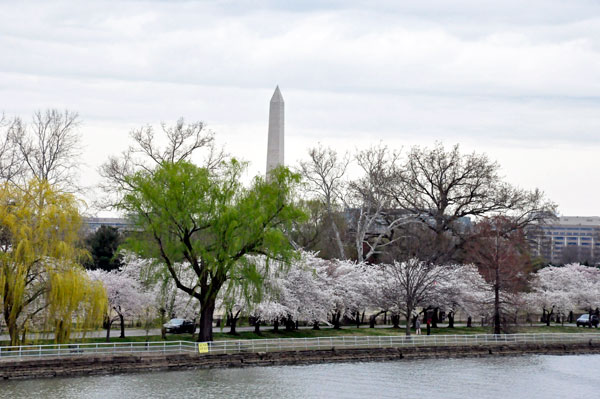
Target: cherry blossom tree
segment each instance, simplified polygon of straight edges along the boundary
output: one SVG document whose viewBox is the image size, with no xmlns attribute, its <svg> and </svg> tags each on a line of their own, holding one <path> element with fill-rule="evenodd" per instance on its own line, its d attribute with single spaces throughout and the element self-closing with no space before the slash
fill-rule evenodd
<svg viewBox="0 0 600 399">
<path fill-rule="evenodd" d="M 140 281 L 129 276 L 121 271 L 117 271 L 107 272 L 100 269 L 88 271 L 88 276 L 93 280 L 101 281 L 105 288 L 108 298 L 108 308 L 106 316 L 106 323 L 107 333 L 106 337 L 107 343 L 110 339 L 110 332 L 112 324 L 118 320 L 120 321 L 121 333 L 119 338 L 125 338 L 125 318 L 134 318 L 140 316 L 151 301 L 149 293 L 145 291 Z"/>
<path fill-rule="evenodd" d="M 534 275 L 531 281 L 531 291 L 528 295 L 530 302 L 543 311 L 543 319 L 549 326 L 553 314 L 557 314 L 563 321 L 568 311 L 579 309 L 585 310 L 590 312 L 600 304 L 600 269 L 576 264 L 571 264 L 561 267 L 552 266 L 541 269 Z"/>
<path fill-rule="evenodd" d="M 434 293 L 436 304 L 442 309 L 446 311 L 448 316 L 449 328 L 453 328 L 455 315 L 459 311 L 464 312 L 467 316 L 467 326 L 471 327 L 471 321 L 474 316 L 482 316 L 486 314 L 487 305 L 493 301 L 493 291 L 491 285 L 487 283 L 474 265 L 459 265 L 449 265 L 444 279 L 435 282 Z"/>
<path fill-rule="evenodd" d="M 394 262 L 390 264 L 384 264 L 380 265 L 382 276 L 382 294 L 388 303 L 388 307 L 393 313 L 395 327 L 399 327 L 399 316 L 403 315 L 406 320 L 406 336 L 410 335 L 410 321 L 414 311 L 418 308 L 436 301 L 435 297 L 436 293 L 436 287 L 437 282 L 446 279 L 448 275 L 448 268 L 443 266 L 437 265 L 413 258 L 403 262 Z"/>
</svg>

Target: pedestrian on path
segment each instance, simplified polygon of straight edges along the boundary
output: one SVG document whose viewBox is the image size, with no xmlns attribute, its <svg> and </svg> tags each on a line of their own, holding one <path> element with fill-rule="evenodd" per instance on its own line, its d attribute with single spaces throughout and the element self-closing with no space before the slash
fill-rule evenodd
<svg viewBox="0 0 600 399">
<path fill-rule="evenodd" d="M 415 325 L 416 335 L 421 335 L 421 328 L 419 319 L 417 318 Z"/>
</svg>

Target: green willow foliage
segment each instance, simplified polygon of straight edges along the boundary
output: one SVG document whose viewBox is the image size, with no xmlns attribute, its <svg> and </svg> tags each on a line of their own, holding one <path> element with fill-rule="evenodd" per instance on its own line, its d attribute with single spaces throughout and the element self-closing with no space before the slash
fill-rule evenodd
<svg viewBox="0 0 600 399">
<path fill-rule="evenodd" d="M 78 262 L 87 253 L 77 247 L 81 222 L 77 200 L 70 194 L 60 192 L 47 183 L 34 180 L 25 187 L 17 187 L 9 183 L 0 186 L 0 309 L 9 332 L 12 346 L 20 344 L 25 340 L 27 330 L 35 323 L 54 330 L 57 343 L 67 342 L 74 322 L 85 328 L 100 325 L 106 302 L 106 295 L 103 287 L 91 282 Z"/>
<path fill-rule="evenodd" d="M 217 295 L 226 284 L 238 284 L 247 292 L 261 292 L 264 269 L 260 272 L 255 265 L 247 261 L 246 255 L 263 255 L 268 259 L 276 259 L 285 262 L 296 256 L 286 232 L 292 228 L 292 223 L 305 217 L 302 211 L 291 202 L 292 192 L 300 180 L 300 176 L 282 167 L 272 172 L 267 180 L 257 176 L 247 188 L 240 181 L 246 165 L 234 160 L 222 164 L 216 172 L 185 162 L 163 163 L 155 171 L 141 171 L 127 178 L 127 184 L 134 189 L 125 194 L 119 208 L 129 213 L 141 232 L 128 240 L 129 247 L 143 256 L 161 259 L 165 264 L 177 287 L 198 300 L 201 306 L 199 340 L 206 341 L 212 340 L 212 321 Z M 178 262 L 186 262 L 198 278 L 194 284 L 184 283 L 173 265 Z"/>
</svg>

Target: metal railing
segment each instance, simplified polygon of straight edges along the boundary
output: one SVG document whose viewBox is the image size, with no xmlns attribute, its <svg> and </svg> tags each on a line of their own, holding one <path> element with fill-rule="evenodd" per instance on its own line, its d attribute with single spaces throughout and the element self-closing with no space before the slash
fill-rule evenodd
<svg viewBox="0 0 600 399">
<path fill-rule="evenodd" d="M 350 336 L 303 338 L 271 339 L 264 339 L 229 341 L 216 341 L 208 343 L 208 353 L 223 354 L 250 352 L 295 351 L 308 350 L 339 349 L 386 348 L 450 346 L 501 345 L 513 344 L 586 343 L 593 342 L 597 344 L 600 343 L 600 333 L 543 333 L 541 334 L 506 334 L 498 335 L 490 334 L 468 335 L 433 335 L 429 336 L 423 335 L 399 336 Z"/>
<path fill-rule="evenodd" d="M 104 343 L 59 344 L 15 346 L 4 346 L 0 347 L 0 360 L 7 358 L 13 358 L 57 356 L 108 355 L 131 353 L 143 354 L 177 353 L 190 352 L 197 353 L 197 345 L 195 342 L 183 341 L 164 341 L 160 342 L 126 342 Z"/>
<path fill-rule="evenodd" d="M 33 357 L 99 355 L 132 354 L 187 353 L 212 354 L 253 353 L 264 352 L 372 348 L 391 348 L 414 347 L 497 345 L 523 344 L 580 343 L 600 343 L 600 333 L 542 333 L 540 334 L 507 334 L 497 335 L 491 334 L 463 335 L 361 336 L 342 336 L 332 337 L 230 340 L 201 343 L 185 341 L 139 342 L 97 343 L 34 345 L 0 347 L 0 359 Z"/>
</svg>

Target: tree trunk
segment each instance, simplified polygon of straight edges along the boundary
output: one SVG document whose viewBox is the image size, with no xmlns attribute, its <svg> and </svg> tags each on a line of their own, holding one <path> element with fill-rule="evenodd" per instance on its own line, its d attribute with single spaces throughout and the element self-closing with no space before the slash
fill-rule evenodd
<svg viewBox="0 0 600 399">
<path fill-rule="evenodd" d="M 295 326 L 295 324 L 291 316 L 288 315 L 286 318 L 285 323 L 285 327 L 286 331 L 293 331 Z"/>
<path fill-rule="evenodd" d="M 406 336 L 410 336 L 411 334 L 411 321 L 412 309 L 409 307 L 407 307 L 406 319 L 405 334 Z"/>
<path fill-rule="evenodd" d="M 213 341 L 213 336 L 212 325 L 215 306 L 214 300 L 212 301 L 208 301 L 203 304 L 201 303 L 200 321 L 199 326 L 200 328 L 197 341 L 200 342 L 209 342 Z"/>
<path fill-rule="evenodd" d="M 344 260 L 347 258 L 346 257 L 343 244 L 340 235 L 339 231 L 336 224 L 333 219 L 333 218 L 330 213 L 331 221 L 331 225 L 334 232 L 334 233 L 336 244 L 338 248 L 338 254 L 339 252 L 340 259 Z"/>
<path fill-rule="evenodd" d="M 15 319 L 14 322 L 10 316 L 10 313 L 7 312 L 5 306 L 5 323 L 7 327 L 9 333 L 10 339 L 10 345 L 13 346 L 18 346 L 20 343 L 18 335 L 18 329 L 17 324 Z"/>
<path fill-rule="evenodd" d="M 279 330 L 279 318 L 276 318 L 274 321 L 273 326 L 273 330 L 276 334 Z"/>
<path fill-rule="evenodd" d="M 254 333 L 256 334 L 260 334 L 260 320 L 256 319 L 258 320 L 255 320 L 254 327 Z"/>
<path fill-rule="evenodd" d="M 454 328 L 454 312 L 452 311 L 451 310 L 448 314 L 448 319 L 449 325 L 448 323 L 448 328 Z"/>
<path fill-rule="evenodd" d="M 112 322 L 113 321 L 109 320 L 108 321 L 106 324 L 106 331 L 107 329 L 106 336 L 106 342 L 110 342 L 110 334 L 111 330 Z"/>
<path fill-rule="evenodd" d="M 236 335 L 237 334 L 236 329 L 237 322 L 239 317 L 229 316 L 230 329 L 229 334 L 234 335 Z"/>
<path fill-rule="evenodd" d="M 360 313 L 358 310 L 356 313 L 356 327 L 359 328 L 360 328 L 361 322 L 360 317 Z"/>
<path fill-rule="evenodd" d="M 337 329 L 337 330 L 341 329 L 341 314 L 338 310 L 338 312 L 336 312 L 332 315 L 332 319 L 333 329 Z"/>
<path fill-rule="evenodd" d="M 319 322 L 317 321 L 315 321 L 314 320 L 312 329 L 315 330 L 320 330 Z"/>
<path fill-rule="evenodd" d="M 120 320 L 121 325 L 120 330 L 120 338 L 125 338 L 125 328 L 124 317 L 123 315 L 119 313 L 118 315 Z"/>
<path fill-rule="evenodd" d="M 398 329 L 400 328 L 399 324 L 400 320 L 400 315 L 398 314 L 392 314 L 391 317 L 391 321 L 393 325 L 392 328 L 396 328 Z"/>
<path fill-rule="evenodd" d="M 496 282 L 494 285 L 494 334 L 501 334 L 501 319 L 500 310 L 499 287 L 499 269 L 500 268 L 496 267 Z"/>
<path fill-rule="evenodd" d="M 369 319 L 369 328 L 375 328 L 376 320 L 377 315 L 371 315 Z"/>
<path fill-rule="evenodd" d="M 434 328 L 438 328 L 439 314 L 439 308 L 437 307 L 436 306 L 433 310 L 432 320 L 432 324 L 431 327 Z"/>
</svg>

